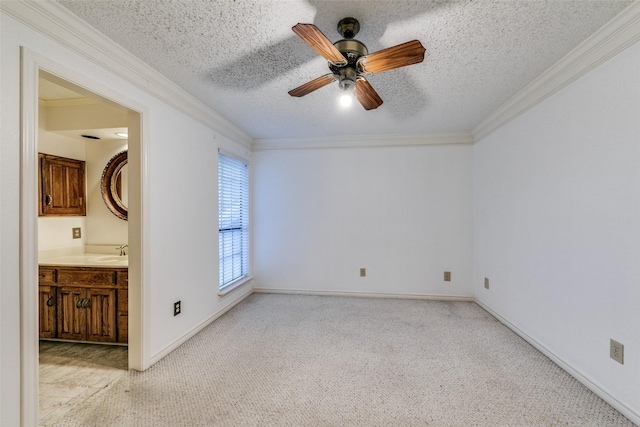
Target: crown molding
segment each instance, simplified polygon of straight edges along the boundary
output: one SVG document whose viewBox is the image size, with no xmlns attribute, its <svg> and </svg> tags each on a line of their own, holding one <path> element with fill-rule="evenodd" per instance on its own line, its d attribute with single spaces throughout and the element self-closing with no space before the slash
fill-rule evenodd
<svg viewBox="0 0 640 427">
<path fill-rule="evenodd" d="M 75 53 L 107 70 L 197 121 L 247 148 L 251 146 L 252 138 L 245 132 L 227 120 L 154 69 L 98 31 L 87 23 L 54 1 L 36 1 L 21 0 L 17 1 L 0 1 L 0 10 L 25 25 L 61 44 Z"/>
<path fill-rule="evenodd" d="M 444 145 L 471 145 L 473 142 L 473 136 L 469 133 L 451 133 L 445 134 L 407 135 L 347 136 L 319 138 L 304 138 L 298 139 L 294 138 L 282 139 L 258 139 L 253 142 L 252 147 L 253 151 L 268 150 L 311 149 L 344 148 L 389 147 L 427 146 Z"/>
<path fill-rule="evenodd" d="M 538 77 L 476 126 L 472 131 L 475 143 L 479 141 L 544 100 L 548 98 L 631 45 L 640 40 L 640 1 L 636 1 L 630 5 L 619 14 Z"/>
</svg>

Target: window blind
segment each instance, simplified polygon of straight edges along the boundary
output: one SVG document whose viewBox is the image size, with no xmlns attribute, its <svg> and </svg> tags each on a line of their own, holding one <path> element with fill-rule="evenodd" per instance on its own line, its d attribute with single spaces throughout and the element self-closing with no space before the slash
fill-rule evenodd
<svg viewBox="0 0 640 427">
<path fill-rule="evenodd" d="M 235 158 L 219 153 L 218 158 L 219 213 L 219 289 L 248 274 L 249 264 L 249 187 L 248 164 Z"/>
</svg>

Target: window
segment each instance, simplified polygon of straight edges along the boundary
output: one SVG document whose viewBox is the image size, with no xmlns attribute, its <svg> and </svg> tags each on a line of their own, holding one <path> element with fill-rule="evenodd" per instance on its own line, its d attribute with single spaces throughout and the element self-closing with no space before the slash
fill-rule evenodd
<svg viewBox="0 0 640 427">
<path fill-rule="evenodd" d="M 219 210 L 219 289 L 223 288 L 248 274 L 249 264 L 249 220 L 248 197 L 249 187 L 248 164 L 235 158 L 219 153 L 218 162 Z"/>
</svg>

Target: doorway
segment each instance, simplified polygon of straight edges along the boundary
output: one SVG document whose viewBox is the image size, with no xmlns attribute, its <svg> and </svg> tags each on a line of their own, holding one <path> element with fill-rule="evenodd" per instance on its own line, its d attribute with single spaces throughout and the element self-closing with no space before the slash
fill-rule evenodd
<svg viewBox="0 0 640 427">
<path fill-rule="evenodd" d="M 38 224 L 38 131 L 40 76 L 59 86 L 73 91 L 100 104 L 104 104 L 122 112 L 126 117 L 126 128 L 128 132 L 128 196 L 129 200 L 126 238 L 128 245 L 128 342 L 127 361 L 128 369 L 145 370 L 149 364 L 145 316 L 148 299 L 143 297 L 146 291 L 145 279 L 147 275 L 143 274 L 143 255 L 147 221 L 143 221 L 142 206 L 148 205 L 145 201 L 147 145 L 143 139 L 143 130 L 146 126 L 148 114 L 145 107 L 121 94 L 38 54 L 22 48 L 21 194 L 20 213 L 21 218 L 20 241 L 21 345 L 22 362 L 21 369 L 21 413 L 22 425 L 38 425 L 39 365 L 38 256 L 39 243 Z"/>
<path fill-rule="evenodd" d="M 62 276 L 82 273 L 101 274 L 116 273 L 115 278 L 128 276 L 127 262 L 128 228 L 126 217 L 128 186 L 126 156 L 128 145 L 128 110 L 103 102 L 100 97 L 41 70 L 38 79 L 38 124 L 37 147 L 41 181 L 38 224 L 39 298 L 39 425 L 50 425 L 68 413 L 72 413 L 78 405 L 125 374 L 128 368 L 127 351 L 128 324 L 127 291 L 123 284 L 106 285 L 98 290 L 104 294 L 81 300 L 80 293 L 94 292 L 92 281 L 72 287 L 58 282 Z M 118 154 L 122 159 L 117 178 L 105 180 L 116 184 L 110 193 L 101 179 L 107 167 Z M 62 191 L 67 169 L 74 177 L 79 169 L 83 175 L 81 196 L 70 190 Z M 102 192 L 109 195 L 116 194 L 123 215 L 115 216 L 110 209 L 116 205 L 104 203 Z M 87 302 L 87 308 L 76 308 L 80 302 Z M 119 267 L 109 271 L 116 263 Z"/>
</svg>

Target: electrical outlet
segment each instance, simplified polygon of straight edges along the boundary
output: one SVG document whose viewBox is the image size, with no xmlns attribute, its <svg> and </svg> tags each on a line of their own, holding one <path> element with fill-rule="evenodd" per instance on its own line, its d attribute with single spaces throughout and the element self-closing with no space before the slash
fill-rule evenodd
<svg viewBox="0 0 640 427">
<path fill-rule="evenodd" d="M 181 313 L 181 301 L 178 301 L 174 303 L 174 316 L 175 316 Z"/>
<path fill-rule="evenodd" d="M 489 289 L 490 285 L 489 284 L 489 279 L 485 277 L 484 280 L 484 287 L 487 289 Z"/>
<path fill-rule="evenodd" d="M 81 227 L 75 227 L 73 228 L 72 229 L 72 233 L 73 239 L 77 239 L 81 238 Z"/>
<path fill-rule="evenodd" d="M 445 271 L 444 274 L 444 281 L 451 281 L 451 272 Z"/>
<path fill-rule="evenodd" d="M 366 268 L 360 268 L 360 277 L 366 277 Z"/>
<path fill-rule="evenodd" d="M 610 339 L 610 357 L 621 364 L 624 364 L 624 345 L 616 340 Z"/>
</svg>

